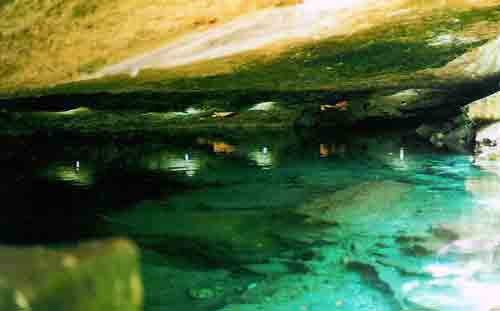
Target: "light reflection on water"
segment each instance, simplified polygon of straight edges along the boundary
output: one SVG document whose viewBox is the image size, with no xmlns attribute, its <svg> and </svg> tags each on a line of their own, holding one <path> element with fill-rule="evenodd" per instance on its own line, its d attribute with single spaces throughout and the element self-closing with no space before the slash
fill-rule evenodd
<svg viewBox="0 0 500 311">
<path fill-rule="evenodd" d="M 231 144 L 223 141 L 217 140 L 212 140 L 204 138 L 197 138 L 195 142 L 199 145 L 207 145 L 211 147 L 213 152 L 219 154 L 228 154 L 235 153 L 237 150 L 237 146 Z"/>
<path fill-rule="evenodd" d="M 423 271 L 428 273 L 433 277 L 427 281 L 415 280 L 406 282 L 403 286 L 410 301 L 434 310 L 451 311 L 459 310 L 470 311 L 496 310 L 500 308 L 500 272 L 499 268 L 500 258 L 500 175 L 494 174 L 487 174 L 482 176 L 473 176 L 465 179 L 465 190 L 472 195 L 474 205 L 454 222 L 443 224 L 448 232 L 453 232 L 454 236 L 452 240 L 437 247 L 436 255 L 438 260 L 423 267 Z M 438 261 L 444 258 L 452 259 L 442 262 Z"/>
<path fill-rule="evenodd" d="M 88 186 L 94 183 L 94 170 L 90 165 L 83 164 L 79 161 L 76 161 L 72 163 L 57 163 L 50 166 L 46 172 L 46 176 L 50 178 L 67 182 L 77 185 L 84 186 Z"/>
<path fill-rule="evenodd" d="M 440 154 L 395 140 L 339 142 L 319 139 L 311 142 L 292 141 L 281 144 L 266 139 L 251 143 L 199 138 L 191 145 L 149 147 L 142 149 L 112 152 L 98 151 L 96 156 L 81 154 L 77 160 L 59 160 L 46 166 L 43 176 L 79 186 L 90 186 L 106 178 L 100 174 L 101 166 L 125 171 L 132 168 L 146 175 L 153 172 L 201 184 L 201 188 L 157 198 L 146 196 L 122 210 L 105 212 L 106 225 L 116 234 L 133 236 L 148 252 L 163 254 L 164 249 L 181 249 L 180 253 L 187 252 L 181 245 L 192 245 L 205 258 L 228 265 L 237 265 L 239 269 L 266 269 L 269 262 L 283 270 L 283 262 L 291 263 L 313 273 L 301 273 L 318 288 L 312 293 L 302 289 L 305 298 L 300 298 L 300 305 L 308 305 L 315 294 L 320 298 L 315 311 L 332 310 L 340 300 L 345 311 L 429 309 L 443 311 L 481 311 L 500 306 L 500 270 L 500 178 L 490 166 L 487 171 L 474 165 L 468 156 Z M 292 211 L 307 205 L 311 212 L 311 202 L 316 202 L 322 210 L 312 211 L 316 217 L 334 213 L 339 223 L 331 226 L 296 220 L 304 215 Z M 156 296 L 155 288 L 163 285 L 159 266 L 148 263 L 146 273 L 147 288 Z M 372 267 L 376 277 L 357 279 L 347 267 L 349 262 Z M 393 191 L 383 186 L 387 185 L 399 191 L 395 205 L 384 202 L 385 194 L 357 188 L 361 184 L 371 185 L 379 191 Z M 263 288 L 275 286 L 284 291 L 294 282 L 282 283 L 278 287 L 270 277 L 258 285 Z M 316 254 L 298 262 L 296 252 L 311 249 Z M 322 275 L 338 288 L 328 291 L 328 296 L 321 294 L 326 285 Z M 165 302 L 156 304 L 148 300 L 145 310 L 168 306 Z M 194 303 L 185 296 L 177 309 L 183 310 Z M 180 271 L 179 286 L 197 286 L 193 280 L 183 280 Z M 292 310 L 287 304 L 298 299 L 290 296 L 279 310 Z M 346 284 L 356 284 L 359 292 L 354 296 Z M 238 286 L 246 288 L 250 279 L 242 278 Z M 214 310 L 201 303 L 195 310 Z M 401 309 L 393 309 L 390 299 L 397 301 Z M 372 294 L 383 286 L 390 289 L 378 294 Z M 253 303 L 259 303 L 263 295 L 254 297 Z M 360 302 L 367 297 L 371 298 L 370 303 Z M 113 154 L 104 159 L 100 154 Z"/>
<path fill-rule="evenodd" d="M 218 153 L 223 153 L 228 154 L 233 153 L 235 152 L 237 148 L 234 146 L 227 143 L 221 142 L 214 142 L 212 143 L 213 147 L 213 152 Z"/>
<path fill-rule="evenodd" d="M 270 151 L 268 147 L 263 147 L 259 150 L 253 151 L 249 153 L 248 157 L 252 160 L 260 167 L 265 170 L 270 169 L 273 167 L 273 156 L 271 151 Z"/>
<path fill-rule="evenodd" d="M 201 168 L 202 168 L 203 164 L 197 153 L 177 151 L 165 150 L 163 151 L 143 155 L 140 165 L 150 170 L 156 171 L 173 172 L 181 172 L 190 177 L 194 177 Z"/>
<path fill-rule="evenodd" d="M 340 156 L 344 156 L 346 152 L 347 147 L 346 144 L 338 144 L 338 145 L 334 143 L 332 144 L 320 144 L 319 147 L 319 153 L 321 157 L 327 157 L 336 155 Z"/>
</svg>

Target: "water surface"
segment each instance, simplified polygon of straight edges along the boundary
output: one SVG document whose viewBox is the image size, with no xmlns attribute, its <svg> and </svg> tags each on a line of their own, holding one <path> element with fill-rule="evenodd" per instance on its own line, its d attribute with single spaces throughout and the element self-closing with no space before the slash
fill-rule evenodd
<svg viewBox="0 0 500 311">
<path fill-rule="evenodd" d="M 500 306 L 500 274 L 498 270 L 500 234 L 500 178 L 494 171 L 480 168 L 466 155 L 437 152 L 404 136 L 379 134 L 355 138 L 335 137 L 332 132 L 302 137 L 298 135 L 261 136 L 250 139 L 221 139 L 204 137 L 176 142 L 87 144 L 71 141 L 47 141 L 27 144 L 6 142 L 2 145 L 2 165 L 4 216 L 0 222 L 1 243 L 58 245 L 111 236 L 126 236 L 136 241 L 142 250 L 142 270 L 146 293 L 145 310 L 417 310 L 490 310 Z"/>
</svg>

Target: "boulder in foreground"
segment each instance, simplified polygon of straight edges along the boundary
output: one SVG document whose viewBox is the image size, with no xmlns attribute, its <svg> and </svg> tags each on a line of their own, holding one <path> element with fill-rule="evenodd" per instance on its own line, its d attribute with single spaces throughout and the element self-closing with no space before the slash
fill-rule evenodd
<svg viewBox="0 0 500 311">
<path fill-rule="evenodd" d="M 142 309 L 142 284 L 139 271 L 139 258 L 137 248 L 130 242 L 126 240 L 108 240 L 108 241 L 84 243 L 74 248 L 54 250 L 40 247 L 28 248 L 20 248 L 0 246 L 0 311 L 18 311 L 22 310 L 39 311 L 137 311 Z"/>
</svg>

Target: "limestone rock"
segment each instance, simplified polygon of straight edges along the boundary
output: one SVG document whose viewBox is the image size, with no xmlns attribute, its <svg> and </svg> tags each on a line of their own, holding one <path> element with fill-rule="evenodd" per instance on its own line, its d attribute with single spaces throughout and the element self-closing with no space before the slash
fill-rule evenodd
<svg viewBox="0 0 500 311">
<path fill-rule="evenodd" d="M 277 261 L 272 261 L 268 263 L 256 264 L 245 265 L 244 268 L 249 271 L 262 275 L 267 276 L 277 275 L 290 273 L 290 269 L 287 264 Z"/>
<path fill-rule="evenodd" d="M 496 160 L 500 159 L 500 92 L 497 93 L 469 104 L 466 108 L 467 117 L 472 121 L 477 123 L 482 124 L 476 131 L 474 145 L 475 143 L 475 159 L 481 161 Z M 484 125 L 485 122 L 489 124 Z"/>
<path fill-rule="evenodd" d="M 472 151 L 474 143 L 474 131 L 468 119 L 462 115 L 451 121 L 438 124 L 424 124 L 417 128 L 416 132 L 418 136 L 428 141 L 437 148 L 444 148 L 452 151 L 466 153 Z"/>
<path fill-rule="evenodd" d="M 465 187 L 468 192 L 473 194 L 477 196 L 487 196 L 492 197 L 497 196 L 500 192 L 500 176 L 496 175 L 497 174 L 492 174 L 492 175 L 478 179 L 471 179 L 466 181 Z"/>
<path fill-rule="evenodd" d="M 476 138 L 476 151 L 475 149 L 476 158 L 480 160 L 500 160 L 500 121 L 481 128 L 477 131 Z"/>
<path fill-rule="evenodd" d="M 376 94 L 370 97 L 368 101 L 369 105 L 367 106 L 366 113 L 367 117 L 388 118 L 406 118 L 419 115 L 424 111 L 443 105 L 447 96 L 446 92 L 440 90 L 426 89 L 408 89 L 392 94 Z"/>
<path fill-rule="evenodd" d="M 500 92 L 497 93 L 469 104 L 467 107 L 467 115 L 471 120 L 476 121 L 500 121 Z"/>
<path fill-rule="evenodd" d="M 277 108 L 277 103 L 275 102 L 264 102 L 257 104 L 250 108 L 249 111 L 269 111 Z"/>
<path fill-rule="evenodd" d="M 212 115 L 213 118 L 221 119 L 231 117 L 237 114 L 234 112 L 214 112 Z"/>
<path fill-rule="evenodd" d="M 471 148 L 472 139 L 473 135 L 472 130 L 469 126 L 461 125 L 447 133 L 443 140 L 444 144 L 449 150 L 461 152 L 468 152 Z"/>
<path fill-rule="evenodd" d="M 124 240 L 111 240 L 81 244 L 75 248 L 54 250 L 40 247 L 28 248 L 20 248 L 0 246 L 0 311 L 17 311 L 21 310 L 40 311 L 137 311 L 142 310 L 142 285 L 139 270 L 138 250 L 131 242 Z"/>
<path fill-rule="evenodd" d="M 461 76 L 467 78 L 481 78 L 490 76 L 500 72 L 500 37 L 499 37 L 478 48 L 470 52 L 465 54 L 451 62 L 442 69 L 440 70 L 440 74 L 449 74 Z"/>
<path fill-rule="evenodd" d="M 479 41 L 481 39 L 474 37 L 462 37 L 451 33 L 449 34 L 443 34 L 429 40 L 428 39 L 428 44 L 431 46 L 449 46 L 464 45 L 474 43 Z"/>
</svg>

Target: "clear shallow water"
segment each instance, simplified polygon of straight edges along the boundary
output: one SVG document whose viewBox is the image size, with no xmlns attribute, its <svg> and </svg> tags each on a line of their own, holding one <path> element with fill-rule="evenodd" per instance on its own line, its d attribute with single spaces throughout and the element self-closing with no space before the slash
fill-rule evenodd
<svg viewBox="0 0 500 311">
<path fill-rule="evenodd" d="M 199 138 L 176 145 L 155 143 L 86 145 L 67 142 L 36 145 L 3 144 L 2 161 L 4 210 L 5 216 L 0 222 L 0 236 L 3 243 L 54 245 L 88 239 L 119 235 L 133 238 L 141 246 L 147 310 L 444 310 L 490 310 L 499 306 L 500 274 L 498 270 L 500 235 L 500 179 L 493 169 L 483 169 L 473 164 L 469 156 L 439 153 L 396 135 L 384 135 L 351 139 L 326 138 L 322 134 L 313 136 L 261 136 L 255 139 L 228 140 Z"/>
</svg>

